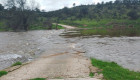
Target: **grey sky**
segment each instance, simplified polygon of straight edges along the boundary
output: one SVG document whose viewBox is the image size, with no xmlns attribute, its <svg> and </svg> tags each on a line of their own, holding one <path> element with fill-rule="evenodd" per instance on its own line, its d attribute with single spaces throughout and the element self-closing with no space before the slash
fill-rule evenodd
<svg viewBox="0 0 140 80">
<path fill-rule="evenodd" d="M 91 4 L 100 2 L 105 1 L 103 2 L 111 1 L 115 1 L 113 0 L 36 0 L 36 2 L 38 2 L 40 6 L 40 9 L 43 9 L 47 11 L 51 11 L 60 9 L 64 7 L 72 7 L 74 2 L 75 3 L 77 4 L 75 5 L 87 4 Z M 0 0 L 0 4 L 1 3 L 6 0 Z"/>
</svg>

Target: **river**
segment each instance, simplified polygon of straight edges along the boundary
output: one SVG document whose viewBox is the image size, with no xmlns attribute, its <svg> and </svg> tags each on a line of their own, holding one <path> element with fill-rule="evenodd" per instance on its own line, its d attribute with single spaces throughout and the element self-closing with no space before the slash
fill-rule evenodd
<svg viewBox="0 0 140 80">
<path fill-rule="evenodd" d="M 115 62 L 122 66 L 131 70 L 138 71 L 140 71 L 140 37 L 111 37 L 113 38 L 107 37 L 101 38 L 97 37 L 87 38 L 78 37 L 74 38 L 66 38 L 59 36 L 65 30 L 35 30 L 37 31 L 19 32 L 0 32 L 0 70 L 1 70 L 10 66 L 14 63 L 18 61 L 24 62 L 32 60 L 38 57 L 39 55 L 44 53 L 45 51 L 49 55 L 57 52 L 58 53 L 69 51 L 68 49 L 65 49 L 65 51 L 62 51 L 65 46 L 68 46 L 81 49 L 81 50 L 86 52 L 84 56 L 91 57 L 106 61 Z M 69 42 L 74 44 L 72 44 L 70 45 Z M 60 50 L 55 50 L 58 49 Z"/>
</svg>

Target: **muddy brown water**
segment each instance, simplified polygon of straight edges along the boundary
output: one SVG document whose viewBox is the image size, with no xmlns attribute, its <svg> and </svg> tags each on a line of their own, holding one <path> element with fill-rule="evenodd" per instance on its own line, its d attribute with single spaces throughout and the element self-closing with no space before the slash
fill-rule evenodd
<svg viewBox="0 0 140 80">
<path fill-rule="evenodd" d="M 140 58 L 139 60 L 140 54 L 140 37 L 116 37 L 108 38 L 110 37 L 98 38 L 99 37 L 87 38 L 78 37 L 72 38 L 66 38 L 59 36 L 60 34 L 64 32 L 64 30 L 53 30 L 49 31 L 45 30 L 36 30 L 38 31 L 19 32 L 0 32 L 0 70 L 1 70 L 10 66 L 15 62 L 19 61 L 24 62 L 31 60 L 37 57 L 44 52 L 47 52 L 48 55 L 56 53 L 61 53 L 72 52 L 66 46 L 72 47 L 80 50 L 81 51 L 86 51 L 85 56 L 92 57 L 103 60 L 108 61 L 112 61 L 117 63 L 122 66 L 131 70 L 138 71 L 140 71 Z"/>
</svg>

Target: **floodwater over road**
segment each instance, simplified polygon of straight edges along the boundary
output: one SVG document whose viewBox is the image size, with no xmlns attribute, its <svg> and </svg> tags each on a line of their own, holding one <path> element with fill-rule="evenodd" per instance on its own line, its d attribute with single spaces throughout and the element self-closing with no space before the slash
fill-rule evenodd
<svg viewBox="0 0 140 80">
<path fill-rule="evenodd" d="M 86 51 L 85 56 L 92 57 L 103 60 L 116 62 L 120 65 L 126 68 L 137 71 L 140 71 L 140 37 L 118 37 L 108 38 L 110 37 L 100 38 L 96 37 L 90 38 L 83 38 L 79 37 L 73 38 L 64 38 L 58 35 L 60 35 L 65 30 L 49 30 L 51 31 L 43 30 L 36 30 L 38 31 L 19 32 L 0 32 L 0 70 L 1 70 L 10 66 L 15 62 L 19 61 L 24 62 L 31 60 L 34 58 L 38 57 L 40 54 L 47 53 L 48 55 L 58 53 L 72 52 L 74 50 L 70 51 L 69 47 L 75 48 L 81 50 L 82 50 L 82 52 Z"/>
<path fill-rule="evenodd" d="M 128 69 L 136 71 L 140 71 L 140 37 L 113 37 L 111 38 L 107 37 L 101 38 L 95 37 L 93 38 L 85 38 L 80 40 L 77 44 L 85 50 L 86 50 L 86 56 L 91 57 L 105 61 L 115 62 L 124 67 Z"/>
<path fill-rule="evenodd" d="M 43 31 L 45 30 L 39 31 L 40 30 L 36 31 L 22 32 L 0 32 L 0 70 L 1 70 L 10 66 L 14 63 L 18 61 L 25 62 L 31 60 L 39 55 L 44 52 L 49 50 L 51 52 L 47 52 L 51 54 L 52 48 L 54 47 L 55 49 L 54 45 L 54 43 L 56 47 L 57 44 L 57 39 L 59 40 L 58 42 L 61 41 L 63 42 L 63 40 L 61 40 L 58 38 L 58 36 L 62 31 L 63 30 L 54 31 L 56 30 L 47 31 Z M 58 45 L 57 47 L 59 47 Z"/>
</svg>

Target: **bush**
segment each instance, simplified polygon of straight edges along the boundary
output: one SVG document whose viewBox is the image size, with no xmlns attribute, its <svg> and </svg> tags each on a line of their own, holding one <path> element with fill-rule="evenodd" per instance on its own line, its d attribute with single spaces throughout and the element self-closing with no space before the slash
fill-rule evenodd
<svg viewBox="0 0 140 80">
<path fill-rule="evenodd" d="M 127 14 L 132 20 L 135 20 L 139 18 L 139 16 L 137 12 L 133 10 L 131 11 Z"/>
</svg>

